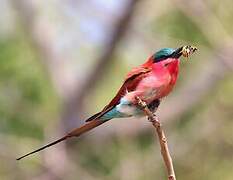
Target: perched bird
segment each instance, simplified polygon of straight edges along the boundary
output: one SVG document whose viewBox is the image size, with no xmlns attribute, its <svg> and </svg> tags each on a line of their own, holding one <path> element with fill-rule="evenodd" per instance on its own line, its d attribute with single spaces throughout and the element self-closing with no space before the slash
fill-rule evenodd
<svg viewBox="0 0 233 180">
<path fill-rule="evenodd" d="M 139 98 L 148 105 L 148 107 L 153 113 L 159 105 L 161 99 L 169 94 L 172 90 L 176 82 L 178 76 L 179 70 L 179 59 L 181 56 L 188 57 L 198 49 L 192 46 L 183 46 L 177 49 L 168 48 L 164 48 L 160 50 L 154 54 L 143 64 L 137 67 L 132 69 L 128 74 L 123 84 L 114 98 L 110 102 L 110 103 L 103 108 L 103 110 L 95 114 L 86 120 L 86 124 L 82 126 L 71 131 L 61 138 L 36 150 L 16 159 L 19 160 L 27 156 L 35 153 L 60 142 L 72 137 L 77 137 L 86 132 L 114 118 L 121 118 L 135 116 L 143 116 L 144 114 L 141 108 L 137 104 L 137 98 Z"/>
</svg>

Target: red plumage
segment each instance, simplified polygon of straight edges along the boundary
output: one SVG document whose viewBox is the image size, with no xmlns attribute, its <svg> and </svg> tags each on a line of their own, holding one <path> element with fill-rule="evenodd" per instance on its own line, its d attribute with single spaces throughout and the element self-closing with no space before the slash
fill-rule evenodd
<svg viewBox="0 0 233 180">
<path fill-rule="evenodd" d="M 164 59 L 156 59 L 152 56 L 143 64 L 138 67 L 134 68 L 128 73 L 124 82 L 115 97 L 111 100 L 109 104 L 104 107 L 102 111 L 94 115 L 87 119 L 87 123 L 81 127 L 75 129 L 63 137 L 49 144 L 42 147 L 19 158 L 16 160 L 19 160 L 27 156 L 42 150 L 48 147 L 58 143 L 67 139 L 71 137 L 77 137 L 86 132 L 102 124 L 107 121 L 99 120 L 103 115 L 110 111 L 117 106 L 118 106 L 122 98 L 131 103 L 136 103 L 136 97 L 138 97 L 144 101 L 149 104 L 155 100 L 159 100 L 164 97 L 168 95 L 172 90 L 176 82 L 178 76 L 179 68 L 179 62 L 178 58 L 182 55 L 187 57 L 198 49 L 194 47 L 190 46 L 185 46 L 171 52 L 173 53 L 166 56 L 163 54 L 158 57 Z M 117 111 L 124 111 L 124 106 Z"/>
</svg>

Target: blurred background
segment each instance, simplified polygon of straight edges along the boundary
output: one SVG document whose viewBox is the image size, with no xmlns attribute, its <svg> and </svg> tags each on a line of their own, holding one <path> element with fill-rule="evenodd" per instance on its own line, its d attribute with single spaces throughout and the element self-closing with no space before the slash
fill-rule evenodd
<svg viewBox="0 0 233 180">
<path fill-rule="evenodd" d="M 189 61 L 182 59 L 180 76 L 176 87 L 172 94 L 163 101 L 158 112 L 168 138 L 178 180 L 187 179 L 198 180 L 215 179 L 233 180 L 233 174 L 233 59 L 233 0 L 197 0 L 193 1 L 179 0 L 148 0 L 144 1 L 140 0 L 49 0 L 45 1 L 37 0 L 0 0 L 0 159 L 0 180 L 77 180 L 139 180 L 166 179 L 166 174 L 154 130 L 146 118 L 136 119 L 120 119 L 109 122 L 78 139 L 72 139 L 16 163 L 15 158 L 59 137 L 75 127 L 82 125 L 88 116 L 102 109 L 117 91 L 127 72 L 131 68 L 144 62 L 149 56 L 162 47 L 177 47 L 189 44 L 197 46 L 199 51 L 192 56 Z"/>
</svg>

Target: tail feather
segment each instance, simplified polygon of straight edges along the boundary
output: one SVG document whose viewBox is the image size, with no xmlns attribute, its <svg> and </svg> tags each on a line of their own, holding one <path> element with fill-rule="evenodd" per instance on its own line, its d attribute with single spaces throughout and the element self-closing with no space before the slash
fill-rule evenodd
<svg viewBox="0 0 233 180">
<path fill-rule="evenodd" d="M 97 113 L 85 120 L 85 122 L 88 122 L 94 120 L 98 118 L 102 112 L 99 112 Z"/>
<path fill-rule="evenodd" d="M 97 119 L 95 120 L 93 120 L 80 127 L 73 130 L 66 135 L 59 139 L 44 146 L 26 154 L 16 159 L 17 160 L 21 160 L 21 159 L 38 152 L 49 147 L 61 142 L 69 138 L 73 137 L 77 137 L 90 130 L 102 124 L 107 121 L 101 121 Z"/>
</svg>

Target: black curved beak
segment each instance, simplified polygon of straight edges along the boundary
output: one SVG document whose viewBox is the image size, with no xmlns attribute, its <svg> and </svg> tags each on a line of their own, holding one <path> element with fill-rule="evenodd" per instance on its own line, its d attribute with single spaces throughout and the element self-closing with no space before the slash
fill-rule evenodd
<svg viewBox="0 0 233 180">
<path fill-rule="evenodd" d="M 183 56 L 183 50 L 184 46 L 181 47 L 177 49 L 172 53 L 171 58 L 179 58 L 182 54 Z"/>
</svg>

